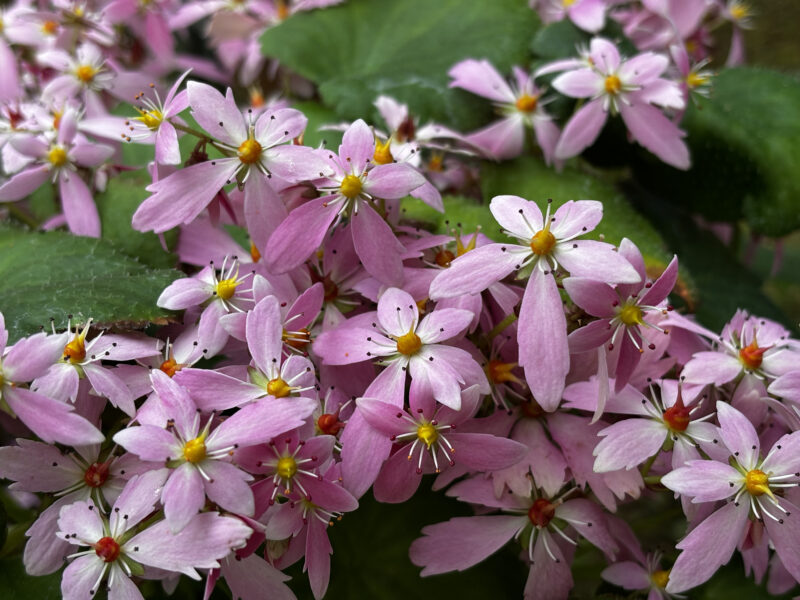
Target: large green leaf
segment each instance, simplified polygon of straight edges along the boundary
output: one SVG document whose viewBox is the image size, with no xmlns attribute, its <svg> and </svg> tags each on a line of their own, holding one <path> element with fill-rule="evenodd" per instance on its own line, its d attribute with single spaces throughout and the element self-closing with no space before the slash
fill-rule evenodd
<svg viewBox="0 0 800 600">
<path fill-rule="evenodd" d="M 636 166 L 637 176 L 641 183 L 668 201 L 681 204 L 713 221 L 732 221 L 744 217 L 755 232 L 773 236 L 782 236 L 800 227 L 800 172 L 797 167 L 800 162 L 800 80 L 771 70 L 741 67 L 723 70 L 715 80 L 712 97 L 688 109 L 683 125 L 688 133 L 687 141 L 690 148 L 693 166 L 688 172 L 681 172 L 647 157 Z"/>
<path fill-rule="evenodd" d="M 524 0 L 493 0 L 489 2 L 477 2 L 473 0 L 351 0 L 343 5 L 293 16 L 282 24 L 267 31 L 262 38 L 263 53 L 277 58 L 285 65 L 318 84 L 324 101 L 335 108 L 341 118 L 353 119 L 374 114 L 372 103 L 379 94 L 387 94 L 407 103 L 415 114 L 466 129 L 480 125 L 488 115 L 488 104 L 461 90 L 449 89 L 447 72 L 454 63 L 466 58 L 487 58 L 502 72 L 527 61 L 529 42 L 537 27 L 537 17 Z"/>
<path fill-rule="evenodd" d="M 60 232 L 32 233 L 3 227 L 0 231 L 0 307 L 12 342 L 20 337 L 34 332 L 54 318 L 56 327 L 66 327 L 68 314 L 73 314 L 73 322 L 84 322 L 91 317 L 99 324 L 135 326 L 166 319 L 174 313 L 156 307 L 156 301 L 162 290 L 181 274 L 177 270 L 154 270 L 119 251 L 107 241 L 75 236 Z"/>
<path fill-rule="evenodd" d="M 140 204 L 150 194 L 144 189 L 150 182 L 150 178 L 142 170 L 120 176 L 109 181 L 106 190 L 95 197 L 102 225 L 102 238 L 112 242 L 121 251 L 152 267 L 167 268 L 174 266 L 178 260 L 175 255 L 163 249 L 157 235 L 152 233 L 144 233 L 134 230 L 130 224 L 133 214 Z M 174 247 L 177 239 L 177 230 L 170 230 L 163 235 L 169 247 Z"/>
</svg>

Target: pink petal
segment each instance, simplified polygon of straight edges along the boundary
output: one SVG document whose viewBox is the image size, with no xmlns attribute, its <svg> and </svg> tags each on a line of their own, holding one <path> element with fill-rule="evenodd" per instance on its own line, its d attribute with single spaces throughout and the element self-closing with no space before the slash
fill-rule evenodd
<svg viewBox="0 0 800 600">
<path fill-rule="evenodd" d="M 551 218 L 551 231 L 557 239 L 570 238 L 595 229 L 602 219 L 603 213 L 603 203 L 592 200 L 569 200 L 560 206 Z"/>
<path fill-rule="evenodd" d="M 393 164 L 379 165 L 369 171 L 363 186 L 364 192 L 372 196 L 389 200 L 400 199 L 427 182 L 425 177 L 410 165 L 405 163 L 395 163 Z"/>
<path fill-rule="evenodd" d="M 460 376 L 448 364 L 446 360 L 436 361 L 436 354 L 425 348 L 410 359 L 409 366 L 409 372 L 412 379 L 412 392 L 421 396 L 429 396 L 434 398 L 439 402 L 455 411 L 459 411 L 461 407 L 461 393 Z"/>
<path fill-rule="evenodd" d="M 598 504 L 588 499 L 575 498 L 566 501 L 555 509 L 556 518 L 562 519 L 571 525 L 586 539 L 605 553 L 611 560 L 619 549 L 606 524 L 607 519 L 605 514 Z"/>
<path fill-rule="evenodd" d="M 282 321 L 279 302 L 275 296 L 268 296 L 257 303 L 255 308 L 247 314 L 246 325 L 246 332 L 249 349 L 256 367 L 263 373 L 269 373 L 275 363 L 280 364 L 282 357 Z"/>
<path fill-rule="evenodd" d="M 128 451 L 138 456 L 143 460 L 162 463 L 182 458 L 182 446 L 173 433 L 153 425 L 145 424 L 124 429 L 115 434 L 114 441 Z"/>
<path fill-rule="evenodd" d="M 75 538 L 74 543 L 80 544 L 82 542 L 94 543 L 105 535 L 98 508 L 91 499 L 74 503 L 63 507 L 59 513 L 58 524 L 59 533 Z"/>
<path fill-rule="evenodd" d="M 568 10 L 570 19 L 579 27 L 584 30 L 593 33 L 600 31 L 605 25 L 605 18 L 606 4 L 601 0 L 584 0 L 574 4 Z"/>
<path fill-rule="evenodd" d="M 19 340 L 3 358 L 3 374 L 6 381 L 18 383 L 26 383 L 44 375 L 50 367 L 60 359 L 68 339 L 67 334 L 57 335 L 50 335 L 39 333 Z"/>
<path fill-rule="evenodd" d="M 98 590 L 94 587 L 106 565 L 97 555 L 87 555 L 79 557 L 69 564 L 62 575 L 61 587 L 62 599 L 67 600 L 81 600 L 92 597 Z"/>
<path fill-rule="evenodd" d="M 474 317 L 473 313 L 468 310 L 440 308 L 430 313 L 424 317 L 417 328 L 416 334 L 420 337 L 424 344 L 432 344 L 452 338 L 461 333 L 467 328 Z"/>
<path fill-rule="evenodd" d="M 708 580 L 720 567 L 729 561 L 737 544 L 741 541 L 749 515 L 749 505 L 746 501 L 738 504 L 731 502 L 715 512 L 689 533 L 677 546 L 682 551 L 670 572 L 669 581 L 666 588 L 669 593 L 676 594 L 694 587 Z"/>
<path fill-rule="evenodd" d="M 208 205 L 217 193 L 231 178 L 241 162 L 236 158 L 222 158 L 203 162 L 179 170 L 147 188 L 154 193 L 143 202 L 134 214 L 132 222 L 133 227 L 140 231 L 153 231 L 159 234 L 181 224 L 189 223 Z"/>
<path fill-rule="evenodd" d="M 596 140 L 607 119 L 607 113 L 604 109 L 602 99 L 595 99 L 586 104 L 575 113 L 565 126 L 555 150 L 555 159 L 567 159 L 579 154 Z"/>
<path fill-rule="evenodd" d="M 634 283 L 640 281 L 639 276 L 634 267 L 609 244 L 592 240 L 579 240 L 577 241 L 557 244 L 554 256 L 571 275 L 592 279 L 609 283 Z"/>
<path fill-rule="evenodd" d="M 679 169 L 686 170 L 690 165 L 689 151 L 682 139 L 686 134 L 681 130 L 658 109 L 646 103 L 634 101 L 631 105 L 624 103 L 619 103 L 620 113 L 628 129 L 635 140 L 666 163 Z"/>
<path fill-rule="evenodd" d="M 264 259 L 270 271 L 277 274 L 285 273 L 302 264 L 321 244 L 331 224 L 337 216 L 336 206 L 327 206 L 333 196 L 325 196 L 305 203 L 292 211 L 288 216 L 277 228 L 270 237 L 264 252 Z"/>
<path fill-rule="evenodd" d="M 682 375 L 687 383 L 700 384 L 707 384 L 712 383 L 718 386 L 734 379 L 742 370 L 742 365 L 735 357 L 719 352 L 697 352 L 685 366 Z"/>
<path fill-rule="evenodd" d="M 189 104 L 192 108 L 192 115 L 202 128 L 217 139 L 236 148 L 247 138 L 247 133 L 242 115 L 237 107 L 230 88 L 229 88 L 225 97 L 214 88 L 206 84 L 194 81 L 189 81 L 186 86 Z"/>
<path fill-rule="evenodd" d="M 577 98 L 589 98 L 594 97 L 604 90 L 604 77 L 594 70 L 586 68 L 564 72 L 552 82 L 553 87 L 566 96 Z"/>
<path fill-rule="evenodd" d="M 266 597 L 272 600 L 295 600 L 295 594 L 283 583 L 290 578 L 268 563 L 262 558 L 254 554 L 246 557 L 238 557 L 226 559 L 222 564 L 221 570 L 234 598 L 239 598 L 243 600 L 255 600 Z"/>
<path fill-rule="evenodd" d="M 313 179 L 329 174 L 331 170 L 329 165 L 325 160 L 320 152 L 312 148 L 289 144 L 285 144 L 268 150 L 262 164 L 273 174 L 287 181 L 296 182 Z"/>
<path fill-rule="evenodd" d="M 136 409 L 133 395 L 125 383 L 109 369 L 93 364 L 87 364 L 82 368 L 95 392 L 99 395 L 108 398 L 112 405 L 120 409 L 128 415 L 132 417 L 135 415 Z"/>
<path fill-rule="evenodd" d="M 174 127 L 170 122 L 165 120 L 160 125 L 156 134 L 155 149 L 155 156 L 156 160 L 159 164 L 170 165 L 178 165 L 181 161 L 180 149 L 178 144 L 177 133 Z"/>
<path fill-rule="evenodd" d="M 69 487 L 81 479 L 84 473 L 72 460 L 64 460 L 64 456 L 58 448 L 52 445 L 21 438 L 17 440 L 18 445 L 11 445 L 0 447 L 0 477 L 14 481 L 10 489 L 32 492 L 57 492 Z"/>
<path fill-rule="evenodd" d="M 5 102 L 13 102 L 19 100 L 22 92 L 19 81 L 16 56 L 4 39 L 0 39 L 0 101 Z"/>
<path fill-rule="evenodd" d="M 524 294 L 519 318 L 517 335 L 520 349 L 519 362 L 524 367 L 527 382 L 536 401 L 548 412 L 554 411 L 560 402 L 566 376 L 569 369 L 569 352 L 566 334 L 566 322 L 562 301 L 554 277 L 538 268 L 534 268 Z"/>
<path fill-rule="evenodd" d="M 125 486 L 115 502 L 111 512 L 110 521 L 111 530 L 124 531 L 131 529 L 147 517 L 151 515 L 162 494 L 163 488 L 169 474 L 169 470 L 165 468 L 156 470 L 150 470 L 131 478 Z"/>
<path fill-rule="evenodd" d="M 657 54 L 650 52 L 643 52 L 628 60 L 622 64 L 617 74 L 624 82 L 640 86 L 644 86 L 657 78 L 666 70 L 669 65 L 669 60 L 665 55 Z"/>
<path fill-rule="evenodd" d="M 596 459 L 593 467 L 596 472 L 605 472 L 623 469 L 632 469 L 658 452 L 668 433 L 666 428 L 661 422 L 645 419 L 626 419 L 610 426 L 601 431 L 600 435 L 605 437 L 596 446 L 594 452 Z"/>
<path fill-rule="evenodd" d="M 764 518 L 764 524 L 770 539 L 781 562 L 786 569 L 796 580 L 800 579 L 800 547 L 797 542 L 800 537 L 800 509 L 789 501 L 781 498 L 780 504 L 787 512 L 783 513 L 774 508 L 769 508 L 772 514 L 781 520 L 777 521 L 770 518 Z"/>
<path fill-rule="evenodd" d="M 528 518 L 517 516 L 480 516 L 476 517 L 457 517 L 445 522 L 423 527 L 423 537 L 416 539 L 411 545 L 409 553 L 412 563 L 423 568 L 421 575 L 426 576 L 457 570 L 462 571 L 484 560 L 506 544 L 526 522 Z M 457 553 L 452 550 L 458 548 Z"/>
<path fill-rule="evenodd" d="M 392 455 L 384 464 L 373 486 L 373 492 L 378 502 L 395 503 L 401 503 L 411 498 L 418 488 L 423 476 L 416 472 L 417 462 L 408 459 L 408 454 L 404 447 Z"/>
<path fill-rule="evenodd" d="M 727 464 L 710 460 L 692 460 L 684 466 L 669 473 L 661 479 L 664 486 L 679 494 L 691 497 L 695 503 L 716 501 L 726 499 L 738 491 L 743 483 L 743 475 Z"/>
<path fill-rule="evenodd" d="M 307 529 L 305 566 L 308 571 L 309 584 L 316 600 L 322 599 L 327 589 L 330 577 L 330 556 L 333 551 L 328 538 L 326 525 L 312 518 Z"/>
<path fill-rule="evenodd" d="M 375 139 L 371 129 L 361 118 L 350 125 L 343 135 L 342 142 L 339 148 L 339 154 L 344 164 L 349 165 L 349 171 L 360 175 L 364 170 L 367 164 L 373 158 L 375 146 Z"/>
<path fill-rule="evenodd" d="M 674 287 L 678 277 L 678 260 L 675 255 L 669 264 L 659 277 L 645 293 L 641 298 L 639 302 L 640 305 L 647 305 L 656 306 L 665 300 Z"/>
<path fill-rule="evenodd" d="M 91 193 L 82 178 L 76 173 L 64 173 L 59 176 L 59 189 L 63 211 L 69 228 L 72 233 L 91 237 L 100 237 L 100 220 Z"/>
<path fill-rule="evenodd" d="M 358 408 L 349 420 L 340 439 L 342 446 L 341 454 L 343 483 L 345 487 L 354 497 L 359 498 L 366 492 L 375 480 L 384 461 L 388 457 L 391 447 L 391 442 L 381 433 L 373 429 L 367 422 Z"/>
<path fill-rule="evenodd" d="M 540 531 L 533 548 L 533 560 L 526 583 L 524 597 L 539 600 L 561 600 L 567 598 L 573 586 L 573 582 L 570 565 L 554 536 L 546 529 Z M 548 547 L 550 549 L 550 553 L 546 552 Z M 550 557 L 551 552 L 555 559 Z M 547 544 L 545 548 L 545 539 Z"/>
<path fill-rule="evenodd" d="M 47 180 L 50 173 L 49 168 L 42 166 L 33 166 L 13 176 L 0 186 L 0 201 L 14 201 L 22 199 L 26 197 L 41 186 Z"/>
<path fill-rule="evenodd" d="M 205 492 L 210 500 L 218 505 L 223 509 L 230 512 L 246 516 L 253 516 L 255 509 L 253 493 L 246 481 L 253 480 L 251 476 L 231 464 L 218 460 L 207 460 L 202 463 L 203 470 L 210 479 L 204 482 Z"/>
<path fill-rule="evenodd" d="M 239 519 L 230 517 L 224 517 L 215 512 L 209 512 L 198 515 L 174 537 L 170 537 L 170 532 L 166 521 L 159 522 L 135 536 L 125 544 L 125 553 L 141 564 L 172 571 L 178 571 L 199 579 L 193 568 L 215 568 L 219 566 L 218 560 L 229 554 L 231 550 L 244 545 L 252 530 Z M 165 544 L 164 539 L 169 539 L 171 543 Z"/>
<path fill-rule="evenodd" d="M 229 447 L 234 445 L 247 446 L 265 443 L 274 437 L 301 426 L 317 406 L 315 401 L 307 398 L 285 397 L 287 398 L 269 398 L 260 400 L 239 409 L 233 416 L 229 417 L 215 429 L 205 442 L 209 452 Z"/>
<path fill-rule="evenodd" d="M 105 436 L 92 424 L 84 418 L 73 411 L 73 406 L 23 388 L 6 386 L 3 390 L 3 396 L 8 405 L 21 421 L 42 440 L 49 443 L 59 443 L 71 446 L 82 446 L 105 442 Z"/>
<path fill-rule="evenodd" d="M 509 195 L 500 195 L 491 199 L 490 210 L 494 218 L 503 228 L 519 238 L 525 239 L 532 238 L 534 234 L 543 228 L 543 214 L 536 203 L 517 196 Z"/>
<path fill-rule="evenodd" d="M 637 590 L 638 589 L 648 589 L 652 584 L 648 573 L 640 564 L 630 561 L 623 561 L 625 562 L 614 563 L 602 571 L 601 576 L 605 580 L 625 589 Z"/>
<path fill-rule="evenodd" d="M 617 293 L 607 284 L 592 279 L 580 277 L 569 277 L 564 280 L 563 284 L 572 301 L 589 314 L 596 317 L 610 317 L 614 315 L 614 306 L 619 303 L 620 299 Z"/>
<path fill-rule="evenodd" d="M 597 37 L 592 39 L 590 47 L 590 55 L 597 69 L 604 74 L 610 74 L 616 72 L 620 64 L 620 56 L 616 46 L 611 41 Z"/>
<path fill-rule="evenodd" d="M 456 259 L 433 280 L 430 289 L 430 299 L 435 300 L 469 294 L 477 294 L 510 274 L 525 259 L 526 249 L 520 246 L 500 244 L 488 244 L 466 253 Z"/>
<path fill-rule="evenodd" d="M 448 441 L 452 444 L 455 451 L 452 456 L 454 460 L 472 470 L 483 471 L 493 471 L 509 467 L 520 461 L 527 454 L 528 448 L 516 441 L 498 437 L 493 435 L 481 433 L 453 433 L 446 436 Z"/>
<path fill-rule="evenodd" d="M 405 412 L 394 405 L 375 398 L 358 398 L 357 404 L 363 417 L 369 425 L 369 426 L 388 437 L 396 436 L 409 430 L 409 424 L 406 419 L 408 416 Z"/>
<path fill-rule="evenodd" d="M 401 336 L 416 328 L 419 321 L 419 313 L 417 305 L 411 295 L 400 289 L 392 287 L 386 290 L 379 299 L 377 315 L 378 321 L 383 329 L 390 334 L 396 336 Z"/>
<path fill-rule="evenodd" d="M 211 298 L 211 291 L 208 284 L 204 282 L 198 277 L 181 278 L 173 282 L 162 292 L 157 301 L 157 306 L 173 310 L 181 310 L 192 306 L 196 306 Z"/>
<path fill-rule="evenodd" d="M 162 496 L 165 518 L 172 534 L 180 532 L 197 514 L 203 508 L 205 501 L 204 481 L 197 468 L 192 463 L 186 462 L 172 472 L 163 489 Z"/>
<path fill-rule="evenodd" d="M 480 96 L 502 103 L 514 103 L 515 97 L 508 84 L 497 71 L 488 60 L 467 59 L 458 63 L 451 68 L 448 75 L 455 80 L 451 82 L 450 87 L 459 87 Z"/>
<path fill-rule="evenodd" d="M 471 144 L 482 150 L 488 157 L 498 160 L 510 159 L 519 156 L 522 152 L 524 146 L 525 132 L 525 123 L 523 117 L 519 113 L 515 113 L 510 116 L 469 134 L 465 139 Z"/>
<path fill-rule="evenodd" d="M 151 380 L 154 390 L 161 401 L 164 411 L 173 422 L 178 432 L 184 440 L 189 440 L 194 438 L 197 432 L 196 425 L 196 406 L 184 388 L 160 370 L 152 369 L 151 374 Z"/>
<path fill-rule="evenodd" d="M 391 228 L 368 203 L 362 202 L 357 213 L 351 217 L 351 228 L 355 250 L 359 257 L 366 271 L 385 285 L 401 285 L 403 281 L 403 265 L 401 255 L 404 249 L 395 236 Z"/>
<path fill-rule="evenodd" d="M 760 444 L 758 436 L 751 422 L 740 412 L 724 402 L 718 401 L 716 405 L 722 440 L 739 463 L 747 469 L 754 469 L 758 460 Z"/>
</svg>

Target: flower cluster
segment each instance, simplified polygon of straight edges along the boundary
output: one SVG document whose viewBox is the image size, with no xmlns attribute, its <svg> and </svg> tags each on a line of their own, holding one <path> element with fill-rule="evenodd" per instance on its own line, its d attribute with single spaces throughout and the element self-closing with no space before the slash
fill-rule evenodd
<svg viewBox="0 0 800 600">
<path fill-rule="evenodd" d="M 633 240 L 605 241 L 602 202 L 588 199 L 528 199 L 506 193 L 486 200 L 500 235 L 461 230 L 429 231 L 405 220 L 401 201 L 409 195 L 443 213 L 443 191 L 466 188 L 475 171 L 473 157 L 504 159 L 521 154 L 529 125 L 547 163 L 558 167 L 593 144 L 609 117 L 621 116 L 632 139 L 670 165 L 686 170 L 690 158 L 678 123 L 691 95 L 707 85 L 702 40 L 715 20 L 736 22 L 731 61 L 736 59 L 747 11 L 737 2 L 532 1 L 545 21 L 567 19 L 594 35 L 616 19 L 638 50 L 625 59 L 614 42 L 598 34 L 575 58 L 546 63 L 531 73 L 517 66 L 509 84 L 486 59 L 468 59 L 451 67 L 452 85 L 493 100 L 502 118 L 477 132 L 463 134 L 436 123 L 420 124 L 406 106 L 385 95 L 374 100 L 384 128 L 359 120 L 329 127 L 344 132 L 338 150 L 303 144 L 308 117 L 282 100 L 267 102 L 254 91 L 247 104 L 199 79 L 249 86 L 267 65 L 257 49 L 260 33 L 291 14 L 335 1 L 192 2 L 115 0 L 100 7 L 57 2 L 50 13 L 20 3 L 3 13 L 0 30 L 2 202 L 18 202 L 49 181 L 58 187 L 62 213 L 45 224 L 96 238 L 102 229 L 92 195 L 126 167 L 117 163 L 121 144 L 152 145 L 147 194 L 132 216 L 133 229 L 160 234 L 178 228 L 177 254 L 186 274 L 161 291 L 156 304 L 177 314 L 173 322 L 143 333 L 83 324 L 22 337 L 11 344 L 0 312 L 0 473 L 16 503 L 41 510 L 26 532 L 25 567 L 32 576 L 62 571 L 63 598 L 85 600 L 105 587 L 112 598 L 140 598 L 139 583 L 154 579 L 169 588 L 181 574 L 206 581 L 208 593 L 221 576 L 236 598 L 293 598 L 284 570 L 301 560 L 315 598 L 323 598 L 329 585 L 337 523 L 370 491 L 379 502 L 402 503 L 428 483 L 471 507 L 476 514 L 426 526 L 409 551 L 425 575 L 467 569 L 512 542 L 529 572 L 524 598 L 566 599 L 573 586 L 572 564 L 580 537 L 602 554 L 608 584 L 665 598 L 701 585 L 737 551 L 759 581 L 769 572 L 770 590 L 786 591 L 800 579 L 800 345 L 781 324 L 738 311 L 718 335 L 668 302 L 679 280 L 678 259 L 647 262 Z M 669 503 L 674 493 L 686 518 L 686 532 L 665 555 L 643 546 L 622 516 L 628 503 L 660 495 Z M 212 62 L 179 54 L 172 34 L 206 17 L 220 60 L 237 75 L 233 81 Z M 556 93 L 579 101 L 563 125 L 546 107 Z M 121 23 L 149 44 L 144 57 L 118 43 Z M 180 71 L 166 91 L 149 80 Z"/>
</svg>

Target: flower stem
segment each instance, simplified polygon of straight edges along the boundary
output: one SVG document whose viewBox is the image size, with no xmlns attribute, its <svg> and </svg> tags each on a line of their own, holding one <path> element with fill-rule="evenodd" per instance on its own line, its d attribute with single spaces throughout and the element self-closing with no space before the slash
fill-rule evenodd
<svg viewBox="0 0 800 600">
<path fill-rule="evenodd" d="M 33 229 L 37 229 L 39 225 L 37 221 L 30 215 L 14 203 L 8 202 L 3 204 L 12 216 L 21 221 Z"/>
<path fill-rule="evenodd" d="M 510 325 L 518 319 L 517 314 L 512 313 L 507 316 L 499 323 L 489 332 L 488 337 L 490 341 L 492 340 L 503 331 Z"/>
</svg>

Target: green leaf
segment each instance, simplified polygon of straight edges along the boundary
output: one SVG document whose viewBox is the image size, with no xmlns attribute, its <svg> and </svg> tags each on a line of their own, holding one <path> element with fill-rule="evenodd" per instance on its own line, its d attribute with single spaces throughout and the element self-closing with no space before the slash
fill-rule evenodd
<svg viewBox="0 0 800 600">
<path fill-rule="evenodd" d="M 755 232 L 771 236 L 781 236 L 800 228 L 800 171 L 796 168 L 800 161 L 800 81 L 784 74 L 764 69 L 741 67 L 723 70 L 715 80 L 712 97 L 689 109 L 682 125 L 687 131 L 693 166 L 688 172 L 682 172 L 662 164 L 651 158 L 643 159 L 636 165 L 637 177 L 642 184 L 669 201 L 681 204 L 713 221 L 734 221 L 744 217 Z"/>
<path fill-rule="evenodd" d="M 351 0 L 339 6 L 294 15 L 279 26 L 269 29 L 262 37 L 263 53 L 280 59 L 281 63 L 318 84 L 323 100 L 336 111 L 341 118 L 354 119 L 376 114 L 371 104 L 379 94 L 388 94 L 409 105 L 414 114 L 464 129 L 476 127 L 486 121 L 489 114 L 488 103 L 464 91 L 449 88 L 448 70 L 457 62 L 466 58 L 487 58 L 503 74 L 514 64 L 524 64 L 528 57 L 527 46 L 539 20 L 524 0 L 494 0 L 490 3 L 471 0 Z"/>
<path fill-rule="evenodd" d="M 343 133 L 339 131 L 325 130 L 323 131 L 318 128 L 324 125 L 338 124 L 341 120 L 333 110 L 317 102 L 310 101 L 294 102 L 292 107 L 303 112 L 308 119 L 308 123 L 304 135 L 303 143 L 308 146 L 317 147 L 324 141 L 327 148 L 337 148 L 341 141 Z"/>
<path fill-rule="evenodd" d="M 582 46 L 587 46 L 592 36 L 576 27 L 569 19 L 564 19 L 541 28 L 532 39 L 531 50 L 536 56 L 546 59 L 553 59 L 577 57 L 577 47 Z"/>
<path fill-rule="evenodd" d="M 0 588 L 3 600 L 57 600 L 62 597 L 60 588 L 61 572 L 41 577 L 32 577 L 27 574 L 19 557 L 0 559 Z"/>
<path fill-rule="evenodd" d="M 66 328 L 68 314 L 73 314 L 73 322 L 86 322 L 91 316 L 97 324 L 134 326 L 163 321 L 175 314 L 156 307 L 156 301 L 162 290 L 182 274 L 175 270 L 152 269 L 123 254 L 108 241 L 75 236 L 60 232 L 32 233 L 10 228 L 0 228 L 0 311 L 4 315 L 11 341 L 35 332 L 54 318 L 56 327 Z"/>
<path fill-rule="evenodd" d="M 121 251 L 152 267 L 165 268 L 173 267 L 177 261 L 177 256 L 163 249 L 157 235 L 152 233 L 142 233 L 133 229 L 131 225 L 132 216 L 142 201 L 150 195 L 144 188 L 150 183 L 150 178 L 142 171 L 127 173 L 109 181 L 105 192 L 96 195 L 95 200 L 101 220 L 103 239 L 110 241 Z M 177 241 L 177 230 L 171 230 L 164 234 L 168 247 L 174 248 Z"/>
</svg>

